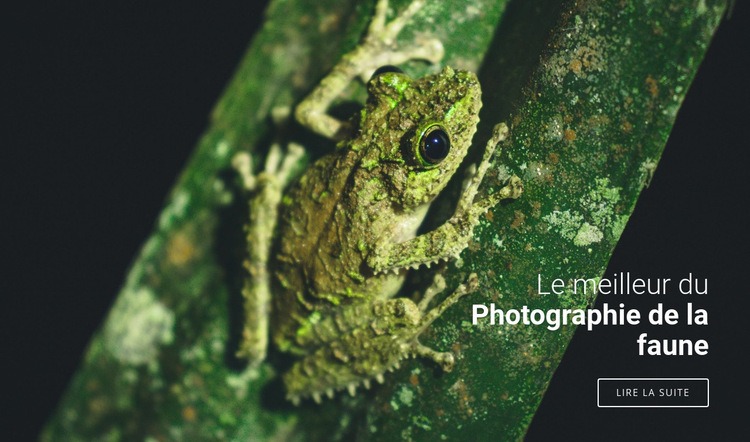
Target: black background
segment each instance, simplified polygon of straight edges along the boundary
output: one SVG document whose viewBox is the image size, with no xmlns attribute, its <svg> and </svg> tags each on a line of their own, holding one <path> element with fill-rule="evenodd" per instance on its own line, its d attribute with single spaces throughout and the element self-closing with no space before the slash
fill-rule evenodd
<svg viewBox="0 0 750 442">
<path fill-rule="evenodd" d="M 166 195 L 205 126 L 210 109 L 223 90 L 262 17 L 264 5 L 234 1 L 201 6 L 182 4 L 68 3 L 6 11 L 3 19 L 4 73 L 9 76 L 3 85 L 4 120 L 1 177 L 3 187 L 2 246 L 9 260 L 3 265 L 2 290 L 3 367 L 7 369 L 3 397 L 5 428 L 19 440 L 34 438 L 56 405 L 93 331 L 99 326 L 121 284 L 129 264 L 154 226 Z M 580 440 L 716 440 L 742 427 L 727 414 L 747 407 L 744 361 L 748 345 L 745 330 L 748 289 L 745 261 L 748 190 L 746 173 L 748 142 L 748 14 L 741 3 L 719 30 L 685 102 L 652 184 L 643 194 L 610 263 L 609 273 L 627 271 L 642 277 L 709 278 L 710 295 L 691 299 L 710 313 L 710 327 L 688 329 L 646 329 L 650 337 L 708 339 L 711 348 L 708 357 L 638 357 L 635 341 L 640 328 L 600 328 L 593 332 L 578 330 L 529 430 L 528 441 L 575 437 Z M 708 409 L 596 409 L 596 377 L 710 377 L 712 406 Z M 682 309 L 686 300 L 672 295 L 673 307 Z M 628 297 L 628 305 L 651 307 L 653 298 L 633 305 Z"/>
</svg>

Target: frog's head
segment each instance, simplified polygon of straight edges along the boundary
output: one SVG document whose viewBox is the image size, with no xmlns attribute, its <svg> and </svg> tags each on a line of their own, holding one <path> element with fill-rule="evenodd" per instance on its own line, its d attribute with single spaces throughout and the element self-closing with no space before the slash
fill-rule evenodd
<svg viewBox="0 0 750 442">
<path fill-rule="evenodd" d="M 440 73 L 415 80 L 398 71 L 389 70 L 375 74 L 368 84 L 369 98 L 360 122 L 358 139 L 352 144 L 352 148 L 363 147 L 367 150 L 362 156 L 362 165 L 380 177 L 392 201 L 406 211 L 428 204 L 441 192 L 458 168 L 469 148 L 479 119 L 478 114 L 481 104 L 481 89 L 475 74 L 446 67 Z"/>
</svg>

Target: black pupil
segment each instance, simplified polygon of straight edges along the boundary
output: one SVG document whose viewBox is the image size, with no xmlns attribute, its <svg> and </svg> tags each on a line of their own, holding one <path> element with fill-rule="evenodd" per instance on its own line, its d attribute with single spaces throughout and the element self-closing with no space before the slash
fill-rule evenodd
<svg viewBox="0 0 750 442">
<path fill-rule="evenodd" d="M 441 129 L 434 129 L 424 136 L 422 143 L 422 154 L 425 161 L 432 164 L 436 164 L 446 158 L 450 149 L 450 142 L 447 134 Z"/>
</svg>

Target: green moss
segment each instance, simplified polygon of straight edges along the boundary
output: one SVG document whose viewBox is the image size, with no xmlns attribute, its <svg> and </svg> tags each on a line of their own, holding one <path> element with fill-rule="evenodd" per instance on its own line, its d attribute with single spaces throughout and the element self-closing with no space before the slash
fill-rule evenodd
<svg viewBox="0 0 750 442">
<path fill-rule="evenodd" d="M 268 146 L 259 140 L 282 138 L 308 139 L 309 133 L 276 133 L 268 117 L 274 108 L 290 108 L 362 34 L 372 10 L 372 2 L 284 0 L 271 2 L 263 30 L 257 35 L 212 115 L 212 122 L 171 195 L 152 237 L 146 242 L 102 331 L 94 336 L 81 367 L 44 432 L 42 440 L 146 440 L 150 438 L 194 440 L 339 440 L 355 435 L 359 440 L 462 439 L 497 433 L 509 440 L 521 440 L 574 331 L 571 327 L 553 333 L 536 327 L 484 327 L 468 332 L 455 326 L 469 318 L 472 299 L 462 299 L 426 332 L 423 340 L 449 340 L 460 354 L 454 371 L 440 376 L 424 361 L 410 361 L 372 392 L 294 408 L 268 402 L 268 397 L 281 397 L 271 364 L 249 374 L 231 356 L 236 337 L 242 250 L 242 200 L 227 205 L 230 192 L 215 183 L 240 148 L 262 153 Z M 475 141 L 481 147 L 496 123 L 507 120 L 512 130 L 486 179 L 488 192 L 514 172 L 525 179 L 525 195 L 516 202 L 496 206 L 475 232 L 474 246 L 444 271 L 450 287 L 464 281 L 469 269 L 479 272 L 482 283 L 477 295 L 498 303 L 499 308 L 579 306 L 592 302 L 592 295 L 535 296 L 536 274 L 566 279 L 601 276 L 640 192 L 653 176 L 674 118 L 725 8 L 726 1 L 691 0 L 678 4 L 665 0 L 642 2 L 519 2 L 504 16 L 506 1 L 429 2 L 403 34 L 403 43 L 427 33 L 444 41 L 447 65 L 479 72 L 484 104 Z M 404 68 L 416 77 L 436 68 L 415 61 Z M 393 0 L 392 10 L 402 9 L 407 0 Z"/>
</svg>

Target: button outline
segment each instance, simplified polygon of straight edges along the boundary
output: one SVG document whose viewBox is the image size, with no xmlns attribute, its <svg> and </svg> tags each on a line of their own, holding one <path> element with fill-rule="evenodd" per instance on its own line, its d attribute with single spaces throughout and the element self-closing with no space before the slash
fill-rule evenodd
<svg viewBox="0 0 750 442">
<path fill-rule="evenodd" d="M 684 378 L 658 378 L 650 377 L 646 378 L 628 377 L 621 378 L 609 377 L 597 378 L 597 407 L 600 408 L 708 408 L 710 404 L 710 382 L 709 378 L 690 377 Z M 704 405 L 600 405 L 600 382 L 603 380 L 643 380 L 647 381 L 672 380 L 706 381 L 706 389 L 707 403 Z"/>
</svg>

